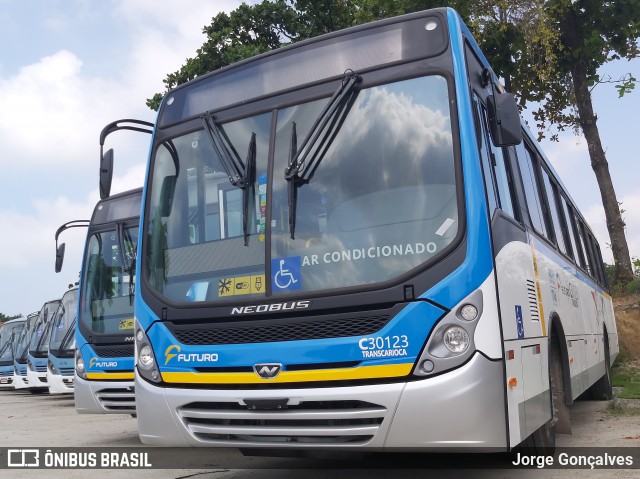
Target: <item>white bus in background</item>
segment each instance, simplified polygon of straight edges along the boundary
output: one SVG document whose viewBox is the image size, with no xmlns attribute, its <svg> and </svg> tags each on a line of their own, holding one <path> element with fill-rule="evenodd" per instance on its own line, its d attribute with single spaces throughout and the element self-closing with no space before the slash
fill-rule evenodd
<svg viewBox="0 0 640 479">
<path fill-rule="evenodd" d="M 28 388 L 27 367 L 27 355 L 30 336 L 38 317 L 39 312 L 35 312 L 28 315 L 22 330 L 14 342 L 13 346 L 14 368 L 14 378 L 13 385 L 15 389 L 21 389 Z"/>
<path fill-rule="evenodd" d="M 48 347 L 47 328 L 54 318 L 61 300 L 53 300 L 45 303 L 39 313 L 29 339 L 29 345 L 27 349 L 27 378 L 29 390 L 33 393 L 48 392 L 47 375 Z"/>
<path fill-rule="evenodd" d="M 78 302 L 78 288 L 74 287 L 66 292 L 63 296 L 54 319 L 49 328 L 49 342 L 47 372 L 47 382 L 51 394 L 74 393 L 74 378 L 75 326 Z"/>
<path fill-rule="evenodd" d="M 6 321 L 0 331 L 0 386 L 13 386 L 14 372 L 13 349 L 13 344 L 22 330 L 26 321 L 25 317 Z"/>
</svg>

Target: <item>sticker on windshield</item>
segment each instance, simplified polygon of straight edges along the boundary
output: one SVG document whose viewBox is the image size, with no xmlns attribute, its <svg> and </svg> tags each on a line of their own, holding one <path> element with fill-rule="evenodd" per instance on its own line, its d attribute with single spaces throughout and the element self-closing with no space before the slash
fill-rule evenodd
<svg viewBox="0 0 640 479">
<path fill-rule="evenodd" d="M 302 266 L 309 266 L 370 259 L 384 258 L 395 256 L 421 255 L 425 253 L 434 255 L 437 251 L 437 245 L 433 242 L 427 242 L 425 243 L 417 242 L 413 243 L 394 244 L 347 250 L 330 251 L 320 255 L 317 254 L 305 255 L 302 260 Z"/>
<path fill-rule="evenodd" d="M 264 283 L 265 274 L 261 274 L 257 275 L 220 278 L 218 285 L 218 293 L 219 297 L 228 297 L 232 296 L 263 293 L 265 288 Z"/>
<path fill-rule="evenodd" d="M 455 222 L 456 221 L 450 218 L 447 218 L 434 234 L 442 237 L 449 229 Z"/>
<path fill-rule="evenodd" d="M 128 319 L 123 319 L 119 321 L 119 330 L 126 330 L 133 329 L 134 327 L 134 321 L 133 317 Z"/>
<path fill-rule="evenodd" d="M 301 273 L 302 259 L 299 255 L 295 257 L 280 258 L 272 259 L 272 287 L 274 291 L 287 291 L 296 290 L 301 288 Z"/>
</svg>

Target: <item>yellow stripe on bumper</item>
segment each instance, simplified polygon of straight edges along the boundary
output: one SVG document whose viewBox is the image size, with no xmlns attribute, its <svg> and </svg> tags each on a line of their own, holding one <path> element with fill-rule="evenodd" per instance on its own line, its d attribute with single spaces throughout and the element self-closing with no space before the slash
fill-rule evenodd
<svg viewBox="0 0 640 479">
<path fill-rule="evenodd" d="M 283 371 L 275 379 L 262 379 L 255 373 L 208 373 L 186 372 L 162 372 L 162 380 L 167 383 L 198 384 L 255 384 L 278 383 L 288 383 L 324 381 L 351 380 L 408 376 L 413 366 L 412 362 L 407 364 L 357 367 L 358 368 L 316 370 L 294 371 Z"/>
<path fill-rule="evenodd" d="M 118 373 L 93 373 L 87 373 L 87 379 L 94 380 L 134 380 L 134 372 Z"/>
</svg>

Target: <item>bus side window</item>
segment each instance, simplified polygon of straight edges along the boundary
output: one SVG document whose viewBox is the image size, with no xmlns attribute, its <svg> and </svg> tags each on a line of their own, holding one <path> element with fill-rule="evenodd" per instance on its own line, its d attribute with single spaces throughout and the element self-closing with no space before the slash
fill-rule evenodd
<svg viewBox="0 0 640 479">
<path fill-rule="evenodd" d="M 565 233 L 566 238 L 568 238 L 567 248 L 569 256 L 573 258 L 576 264 L 578 263 L 578 257 L 577 250 L 576 241 L 570 219 L 571 218 L 570 213 L 569 207 L 566 198 L 562 195 L 559 196 L 562 205 L 561 212 L 561 218 L 563 225 L 563 229 Z"/>
<path fill-rule="evenodd" d="M 567 255 L 567 248 L 565 243 L 559 216 L 558 211 L 557 191 L 554 183 L 546 169 L 542 168 L 541 172 L 542 174 L 543 182 L 546 192 L 548 208 L 552 224 L 557 246 L 563 254 Z"/>
<path fill-rule="evenodd" d="M 582 234 L 579 227 L 579 223 L 574 210 L 570 206 L 570 216 L 571 226 L 574 232 L 574 235 L 576 240 L 577 254 L 579 266 L 586 270 L 587 268 L 586 258 L 583 240 Z"/>
<path fill-rule="evenodd" d="M 529 147 L 524 140 L 522 143 L 516 146 L 517 159 L 525 195 L 529 220 L 529 225 L 536 231 L 547 237 L 539 189 L 535 174 L 536 161 L 535 156 L 531 151 Z"/>
</svg>

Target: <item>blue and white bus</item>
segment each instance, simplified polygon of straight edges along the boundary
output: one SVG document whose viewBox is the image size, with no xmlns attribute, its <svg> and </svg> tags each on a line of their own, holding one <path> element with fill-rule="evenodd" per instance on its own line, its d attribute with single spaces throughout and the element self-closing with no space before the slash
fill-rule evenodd
<svg viewBox="0 0 640 479">
<path fill-rule="evenodd" d="M 135 189 L 115 195 L 110 195 L 114 156 L 113 148 L 104 152 L 105 139 L 115 131 L 126 130 L 151 134 L 153 124 L 133 119 L 125 119 L 108 123 L 100 133 L 100 200 L 97 204 L 90 221 L 76 220 L 63 224 L 56 233 L 56 272 L 61 271 L 65 249 L 64 244 L 58 245 L 58 236 L 64 230 L 76 227 L 88 227 L 80 278 L 79 297 L 75 327 L 75 354 L 74 395 L 76 410 L 80 413 L 120 413 L 135 414 L 135 402 L 133 378 L 133 309 L 138 231 L 142 189 Z"/>
<path fill-rule="evenodd" d="M 28 387 L 27 370 L 27 350 L 28 348 L 30 335 L 38 316 L 39 312 L 35 312 L 28 315 L 24 325 L 13 345 L 14 369 L 14 389 L 23 389 Z"/>
<path fill-rule="evenodd" d="M 79 286 L 79 301 L 75 331 L 76 350 L 75 355 L 74 392 L 76 410 L 80 413 L 135 413 L 135 403 L 133 377 L 133 313 L 135 266 L 135 254 L 138 237 L 138 227 L 141 199 L 141 188 L 114 195 L 99 201 L 95 208 L 88 228 Z"/>
<path fill-rule="evenodd" d="M 50 326 L 55 319 L 60 300 L 53 300 L 45 303 L 41 309 L 31 331 L 27 351 L 27 379 L 29 390 L 33 393 L 48 392 L 47 373 L 48 356 L 49 334 Z"/>
<path fill-rule="evenodd" d="M 144 193 L 135 306 L 136 388 L 139 434 L 145 444 L 255 448 L 369 450 L 510 450 L 523 442 L 547 452 L 555 445 L 555 432 L 569 429 L 567 407 L 584 392 L 611 397 L 610 365 L 618 353 L 618 338 L 598 243 L 559 178 L 520 119 L 513 96 L 504 92 L 484 55 L 455 10 L 440 8 L 355 27 L 292 45 L 204 75 L 167 93 L 158 112 Z"/>
<path fill-rule="evenodd" d="M 18 318 L 12 320 L 6 321 L 0 330 L 0 387 L 5 386 L 9 386 L 13 387 L 14 377 L 14 366 L 13 347 L 19 336 L 26 322 L 26 318 Z"/>
<path fill-rule="evenodd" d="M 73 394 L 74 390 L 75 346 L 75 325 L 78 302 L 78 287 L 73 287 L 64 294 L 59 305 L 55 318 L 49 329 L 49 339 L 47 373 L 47 381 L 50 394 Z"/>
</svg>

